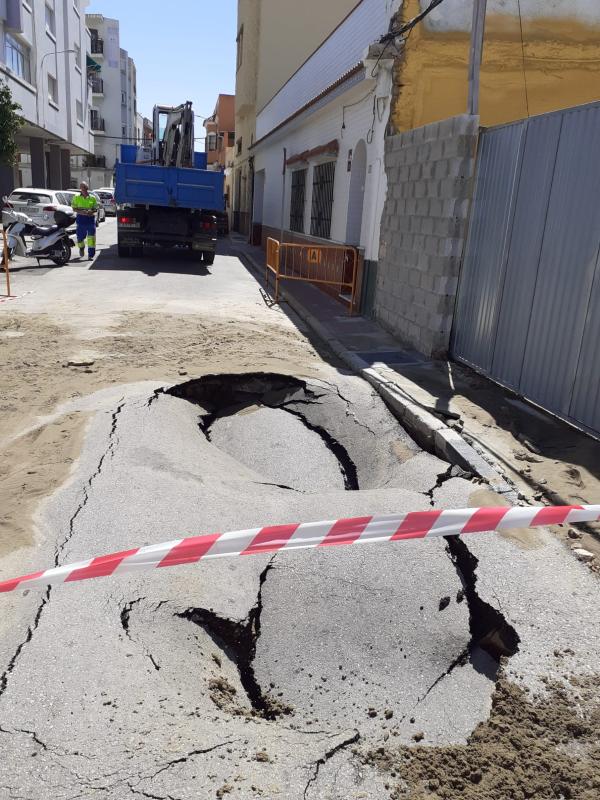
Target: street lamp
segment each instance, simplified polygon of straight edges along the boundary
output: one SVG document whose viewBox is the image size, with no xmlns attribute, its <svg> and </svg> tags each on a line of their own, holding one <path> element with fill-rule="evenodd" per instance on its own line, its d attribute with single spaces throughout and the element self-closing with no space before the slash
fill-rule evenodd
<svg viewBox="0 0 600 800">
<path fill-rule="evenodd" d="M 65 49 L 67 50 L 55 51 L 50 51 L 42 56 L 39 64 L 36 97 L 36 108 L 38 125 L 40 125 L 39 100 L 40 92 L 42 88 L 40 79 L 43 78 L 43 65 L 46 58 L 53 55 L 56 56 L 60 54 L 71 53 L 76 53 L 75 49 Z M 45 124 L 45 110 L 44 112 L 43 126 Z"/>
</svg>

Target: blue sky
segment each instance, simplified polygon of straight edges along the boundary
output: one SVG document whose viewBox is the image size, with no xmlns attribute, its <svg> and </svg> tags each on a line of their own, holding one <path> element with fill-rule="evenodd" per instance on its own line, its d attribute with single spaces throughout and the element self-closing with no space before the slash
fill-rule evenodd
<svg viewBox="0 0 600 800">
<path fill-rule="evenodd" d="M 86 12 L 99 13 L 119 20 L 121 45 L 135 61 L 137 72 L 138 111 L 150 118 L 154 104 L 175 105 L 191 99 L 196 115 L 211 115 L 219 92 L 233 94 L 235 89 L 235 51 L 237 0 L 92 0 Z M 202 120 L 196 119 L 196 136 L 203 135 Z"/>
</svg>

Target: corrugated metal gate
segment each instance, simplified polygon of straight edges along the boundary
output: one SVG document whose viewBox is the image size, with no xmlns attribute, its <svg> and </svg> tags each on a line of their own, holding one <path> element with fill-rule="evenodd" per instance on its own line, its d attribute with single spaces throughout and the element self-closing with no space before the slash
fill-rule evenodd
<svg viewBox="0 0 600 800">
<path fill-rule="evenodd" d="M 487 130 L 481 134 L 477 177 L 454 324 L 452 350 L 455 357 L 552 412 L 596 434 L 600 434 L 600 103 L 594 103 Z"/>
</svg>

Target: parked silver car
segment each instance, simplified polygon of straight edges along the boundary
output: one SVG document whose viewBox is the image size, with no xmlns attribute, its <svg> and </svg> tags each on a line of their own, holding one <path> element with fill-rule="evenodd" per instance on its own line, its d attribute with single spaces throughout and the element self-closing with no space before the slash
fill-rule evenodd
<svg viewBox="0 0 600 800">
<path fill-rule="evenodd" d="M 8 204 L 15 210 L 26 214 L 37 225 L 44 226 L 54 224 L 54 214 L 56 210 L 70 211 L 70 200 L 64 192 L 50 189 L 24 188 L 18 188 L 13 191 L 8 198 Z"/>
<path fill-rule="evenodd" d="M 104 208 L 106 215 L 111 215 L 116 216 L 116 202 L 114 196 L 114 190 L 109 187 L 104 187 L 97 189 L 95 189 L 93 193 L 99 198 Z"/>
</svg>

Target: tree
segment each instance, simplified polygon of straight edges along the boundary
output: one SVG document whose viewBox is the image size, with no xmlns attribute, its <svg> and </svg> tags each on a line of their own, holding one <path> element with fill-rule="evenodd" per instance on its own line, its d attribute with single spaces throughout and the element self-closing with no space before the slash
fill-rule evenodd
<svg viewBox="0 0 600 800">
<path fill-rule="evenodd" d="M 20 105 L 13 101 L 12 95 L 9 86 L 0 80 L 0 165 L 13 166 L 17 160 L 18 148 L 16 137 L 22 125 L 22 118 L 18 113 L 21 109 Z"/>
</svg>

